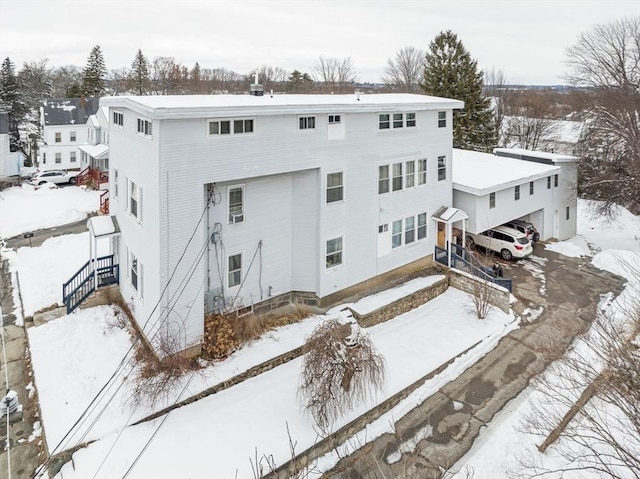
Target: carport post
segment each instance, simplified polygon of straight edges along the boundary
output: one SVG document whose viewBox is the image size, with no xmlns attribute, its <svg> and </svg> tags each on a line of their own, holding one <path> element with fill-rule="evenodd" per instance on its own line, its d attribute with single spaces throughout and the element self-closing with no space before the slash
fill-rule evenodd
<svg viewBox="0 0 640 479">
<path fill-rule="evenodd" d="M 448 267 L 451 267 L 451 252 L 452 246 L 451 248 L 452 229 L 452 225 L 449 221 L 446 224 L 446 241 L 448 253 Z"/>
</svg>

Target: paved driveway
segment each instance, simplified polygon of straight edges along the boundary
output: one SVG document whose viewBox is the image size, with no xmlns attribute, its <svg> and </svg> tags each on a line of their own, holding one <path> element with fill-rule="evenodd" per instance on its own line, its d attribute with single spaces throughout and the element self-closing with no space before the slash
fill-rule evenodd
<svg viewBox="0 0 640 479">
<path fill-rule="evenodd" d="M 621 291 L 624 280 L 607 272 L 601 271 L 591 266 L 590 259 L 568 258 L 548 250 L 538 243 L 531 258 L 514 262 L 501 261 L 506 276 L 514 279 L 514 295 L 519 301 L 513 308 L 523 319 L 523 326 L 503 338 L 495 349 L 463 374 L 413 410 L 395 424 L 395 435 L 385 434 L 341 461 L 328 478 L 372 479 L 394 477 L 427 479 L 441 477 L 442 471 L 451 466 L 468 451 L 483 425 L 489 422 L 500 409 L 526 387 L 533 376 L 543 371 L 550 362 L 565 350 L 575 336 L 589 327 L 602 293 Z M 420 440 L 412 452 L 401 452 L 400 445 L 416 439 L 416 434 L 428 427 L 433 433 L 429 438 Z M 387 459 L 395 453 L 400 459 L 391 465 Z"/>
</svg>

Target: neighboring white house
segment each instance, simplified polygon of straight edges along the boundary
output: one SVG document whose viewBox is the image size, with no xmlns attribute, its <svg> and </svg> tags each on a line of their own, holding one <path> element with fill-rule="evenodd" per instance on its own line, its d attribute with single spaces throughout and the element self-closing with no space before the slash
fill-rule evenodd
<svg viewBox="0 0 640 479">
<path fill-rule="evenodd" d="M 536 226 L 543 240 L 554 238 L 562 241 L 576 235 L 577 200 L 576 191 L 577 180 L 576 157 L 565 155 L 517 149 L 496 148 L 493 154 L 453 149 L 453 206 L 465 211 L 469 217 L 467 228 L 469 232 L 478 233 L 516 218 L 528 220 Z"/>
<path fill-rule="evenodd" d="M 42 170 L 60 169 L 79 170 L 81 153 L 79 146 L 86 143 L 88 138 L 88 130 L 87 121 L 89 117 L 97 112 L 100 100 L 96 98 L 71 98 L 69 99 L 51 99 L 44 102 L 40 109 L 42 132 L 42 140 L 39 144 L 38 159 L 38 167 Z"/>
<path fill-rule="evenodd" d="M 205 312 L 226 306 L 264 311 L 293 301 L 326 306 L 348 295 L 366 291 L 375 281 L 424 267 L 433 253 L 436 235 L 433 214 L 443 206 L 452 205 L 452 110 L 464 106 L 461 101 L 410 94 L 350 95 L 235 95 L 112 97 L 101 99 L 101 105 L 110 109 L 110 209 L 122 234 L 111 241 L 120 266 L 120 290 L 148 337 L 159 331 L 181 337 L 182 347 L 198 349 L 203 336 Z"/>
<path fill-rule="evenodd" d="M 10 141 L 8 117 L 8 113 L 4 111 L 0 110 L 0 178 L 4 178 L 19 175 L 25 163 L 25 155 L 21 152 L 10 152 Z"/>
<path fill-rule="evenodd" d="M 108 108 L 98 108 L 96 113 L 88 117 L 87 124 L 87 136 L 85 144 L 79 145 L 80 153 L 80 166 L 81 170 L 90 167 L 100 171 L 108 173 L 109 167 L 108 163 L 109 153 L 109 135 Z"/>
</svg>

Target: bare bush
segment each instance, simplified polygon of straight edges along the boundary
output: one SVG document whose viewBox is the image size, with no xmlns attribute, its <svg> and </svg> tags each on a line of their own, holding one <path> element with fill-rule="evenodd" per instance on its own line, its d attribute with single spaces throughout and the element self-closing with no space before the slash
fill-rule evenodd
<svg viewBox="0 0 640 479">
<path fill-rule="evenodd" d="M 493 297 L 495 293 L 494 286 L 489 281 L 479 278 L 472 278 L 472 285 L 471 298 L 473 306 L 473 311 L 478 319 L 486 319 L 489 313 L 492 309 Z"/>
<path fill-rule="evenodd" d="M 134 366 L 133 381 L 133 399 L 137 402 L 145 404 L 154 405 L 169 397 L 174 388 L 186 373 L 198 371 L 201 367 L 196 359 L 187 357 L 182 350 L 179 335 L 167 333 L 156 335 L 153 340 L 155 351 L 144 341 L 139 341 L 132 362 Z"/>
<path fill-rule="evenodd" d="M 298 393 L 305 403 L 305 409 L 310 412 L 320 428 L 325 430 L 339 417 L 367 399 L 370 394 L 382 389 L 384 385 L 385 369 L 384 358 L 378 353 L 369 337 L 355 324 L 344 324 L 336 319 L 330 319 L 316 328 L 306 342 L 308 352 L 304 357 Z"/>
</svg>

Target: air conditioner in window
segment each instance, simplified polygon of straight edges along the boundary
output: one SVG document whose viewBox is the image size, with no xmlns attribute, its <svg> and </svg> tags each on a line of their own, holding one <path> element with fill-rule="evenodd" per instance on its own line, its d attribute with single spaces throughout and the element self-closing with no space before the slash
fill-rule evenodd
<svg viewBox="0 0 640 479">
<path fill-rule="evenodd" d="M 242 214 L 230 214 L 230 223 L 236 223 L 243 222 L 244 218 L 244 215 Z"/>
</svg>

